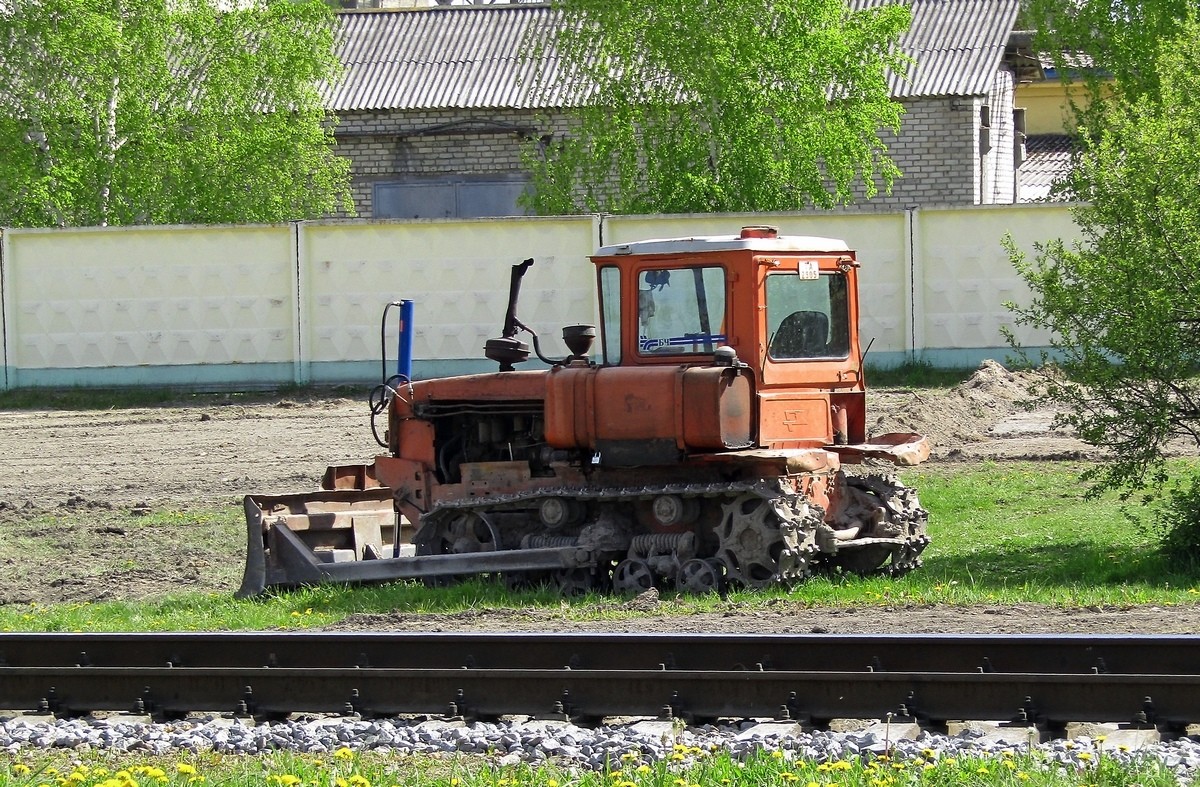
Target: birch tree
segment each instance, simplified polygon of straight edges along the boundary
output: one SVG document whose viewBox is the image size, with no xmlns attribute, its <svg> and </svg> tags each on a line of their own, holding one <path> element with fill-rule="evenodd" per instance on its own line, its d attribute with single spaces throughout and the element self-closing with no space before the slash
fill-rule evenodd
<svg viewBox="0 0 1200 787">
<path fill-rule="evenodd" d="M 569 79 L 568 91 L 580 100 L 569 135 L 532 147 L 529 161 L 535 175 L 527 206 L 541 213 L 604 211 L 617 213 L 793 210 L 813 205 L 828 207 L 887 189 L 899 173 L 879 135 L 882 130 L 898 131 L 903 109 L 888 93 L 887 72 L 905 73 L 907 62 L 894 46 L 912 18 L 903 3 L 853 11 L 841 0 L 557 0 L 564 18 L 551 43 L 537 52 L 546 64 L 561 60 L 561 73 L 547 68 L 550 80 Z"/>
<path fill-rule="evenodd" d="M 320 0 L 80 0 L 9 0 L 0 16 L 0 226 L 66 226 L 280 221 L 315 217 L 348 205 L 348 162 L 333 154 L 332 125 L 320 98 L 319 85 L 337 77 L 332 11 Z"/>
</svg>

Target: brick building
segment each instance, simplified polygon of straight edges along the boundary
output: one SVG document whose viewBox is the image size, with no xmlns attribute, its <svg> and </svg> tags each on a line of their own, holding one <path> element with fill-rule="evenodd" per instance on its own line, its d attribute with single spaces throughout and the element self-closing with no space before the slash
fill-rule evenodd
<svg viewBox="0 0 1200 787">
<path fill-rule="evenodd" d="M 529 181 L 520 156 L 525 141 L 566 133 L 566 94 L 538 93 L 531 87 L 530 71 L 556 68 L 552 54 L 534 64 L 521 57 L 530 40 L 546 36 L 559 22 L 559 13 L 546 5 L 517 5 L 345 11 L 338 14 L 340 55 L 346 70 L 345 79 L 328 93 L 328 105 L 341 120 L 336 132 L 338 151 L 351 159 L 353 195 L 359 216 L 370 218 L 470 217 L 520 214 L 516 199 Z M 923 205 L 973 205 L 1017 202 L 1018 168 L 1023 160 L 1023 111 L 1014 107 L 1014 87 L 1028 58 L 1009 46 L 1019 0 L 910 0 L 914 20 L 900 45 L 915 61 L 907 80 L 891 75 L 890 93 L 906 107 L 900 134 L 883 136 L 901 173 L 890 195 L 882 194 L 856 207 L 868 210 Z M 890 0 L 851 0 L 851 6 L 862 7 Z"/>
</svg>

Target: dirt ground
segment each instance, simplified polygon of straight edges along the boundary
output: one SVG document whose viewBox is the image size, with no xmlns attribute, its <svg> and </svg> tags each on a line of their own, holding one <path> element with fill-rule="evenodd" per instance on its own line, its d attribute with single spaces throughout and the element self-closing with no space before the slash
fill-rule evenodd
<svg viewBox="0 0 1200 787">
<path fill-rule="evenodd" d="M 0 411 L 0 604 L 89 603 L 117 599 L 147 599 L 182 590 L 231 594 L 239 581 L 244 543 L 239 500 L 243 494 L 315 489 L 327 463 L 367 461 L 376 453 L 364 392 L 362 399 L 318 395 L 250 402 L 240 397 L 215 395 L 199 404 L 96 411 Z M 1059 610 L 1036 607 L 827 610 L 788 602 L 751 612 L 728 611 L 709 615 L 661 615 L 669 601 L 613 599 L 610 605 L 641 604 L 624 622 L 604 621 L 605 630 L 676 630 L 861 633 L 880 632 L 1193 632 L 1200 628 L 1200 608 Z M 959 387 L 940 391 L 882 390 L 869 394 L 872 432 L 911 431 L 927 434 L 933 446 L 932 467 L 983 459 L 1053 461 L 1096 457 L 1095 449 L 1052 427 L 1053 412 L 1023 407 L 1034 379 L 988 362 Z M 356 618 L 348 625 L 367 628 L 507 630 L 586 629 L 587 623 L 569 623 L 560 614 L 514 611 L 456 615 L 414 615 L 397 612 Z"/>
</svg>

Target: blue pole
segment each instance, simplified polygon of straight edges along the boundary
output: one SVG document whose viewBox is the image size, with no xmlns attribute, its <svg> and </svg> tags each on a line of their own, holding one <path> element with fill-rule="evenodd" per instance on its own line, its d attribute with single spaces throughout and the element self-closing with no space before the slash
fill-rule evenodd
<svg viewBox="0 0 1200 787">
<path fill-rule="evenodd" d="M 413 320 L 414 314 L 414 302 L 410 300 L 400 300 L 400 313 L 398 347 L 397 374 L 401 375 L 406 379 L 412 381 L 412 354 L 413 336 L 415 329 Z"/>
</svg>

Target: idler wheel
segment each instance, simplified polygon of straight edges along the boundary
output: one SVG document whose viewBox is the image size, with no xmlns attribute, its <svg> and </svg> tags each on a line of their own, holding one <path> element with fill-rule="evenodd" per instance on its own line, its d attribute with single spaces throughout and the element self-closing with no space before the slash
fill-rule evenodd
<svg viewBox="0 0 1200 787">
<path fill-rule="evenodd" d="M 555 572 L 554 581 L 563 596 L 577 596 L 600 590 L 602 585 L 598 573 L 587 566 L 567 569 L 561 569 Z"/>
<path fill-rule="evenodd" d="M 640 593 L 654 586 L 654 573 L 646 561 L 638 559 L 626 559 L 617 564 L 613 573 L 613 590 L 617 593 Z"/>
<path fill-rule="evenodd" d="M 684 562 L 677 573 L 676 582 L 677 589 L 681 592 L 700 595 L 714 592 L 719 593 L 724 589 L 724 565 L 718 559 L 706 559 L 694 558 Z"/>
</svg>

